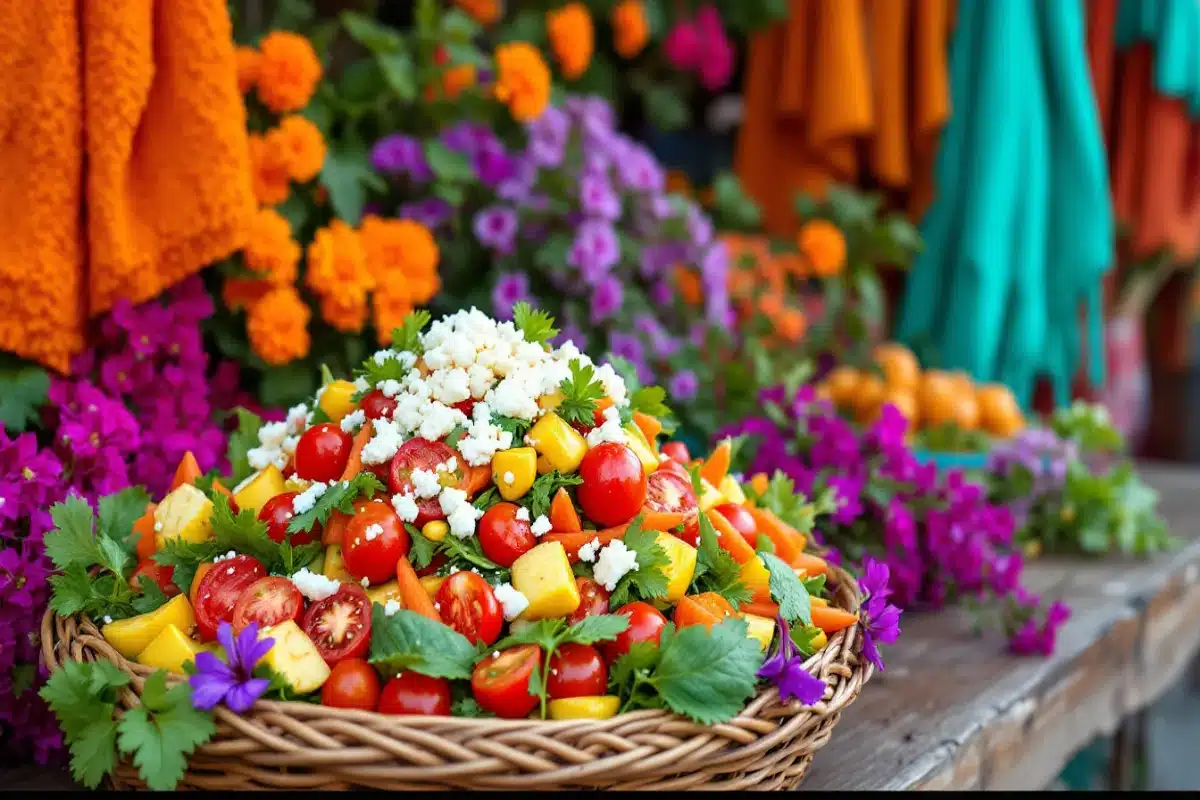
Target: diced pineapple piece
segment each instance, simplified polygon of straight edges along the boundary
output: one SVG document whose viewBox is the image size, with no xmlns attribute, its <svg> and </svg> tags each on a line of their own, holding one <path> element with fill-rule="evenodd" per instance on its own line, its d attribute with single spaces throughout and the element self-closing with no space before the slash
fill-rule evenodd
<svg viewBox="0 0 1200 800">
<path fill-rule="evenodd" d="M 492 472 L 493 480 L 501 496 L 508 501 L 516 501 L 528 493 L 537 476 L 537 453 L 533 447 L 516 447 L 496 453 L 492 461 Z"/>
<path fill-rule="evenodd" d="M 285 479 L 284 486 L 284 491 L 291 492 L 302 493 L 311 486 L 311 482 L 305 479 L 299 477 L 293 474 Z"/>
<path fill-rule="evenodd" d="M 588 449 L 586 441 L 582 435 L 555 413 L 547 413 L 536 422 L 528 433 L 528 440 L 549 465 L 564 475 L 576 471 Z"/>
<path fill-rule="evenodd" d="M 239 509 L 251 509 L 256 515 L 270 499 L 286 491 L 284 476 L 275 465 L 270 464 L 235 488 L 233 495 Z"/>
<path fill-rule="evenodd" d="M 394 580 L 376 586 L 372 586 L 366 589 L 366 593 L 370 601 L 384 606 L 392 598 L 403 605 L 400 589 L 398 582 Z"/>
<path fill-rule="evenodd" d="M 184 674 L 183 665 L 188 661 L 193 661 L 197 653 L 201 651 L 202 646 L 199 642 L 188 637 L 186 633 L 173 624 L 168 624 L 160 632 L 137 656 L 138 663 L 146 666 L 165 669 L 170 672 Z"/>
<path fill-rule="evenodd" d="M 353 577 L 346 567 L 343 558 L 340 545 L 331 545 L 326 548 L 324 567 L 322 571 L 325 576 L 331 579 L 347 583 L 358 583 L 357 579 Z"/>
<path fill-rule="evenodd" d="M 558 542 L 543 542 L 518 558 L 511 567 L 512 585 L 528 599 L 529 605 L 520 617 L 532 620 L 565 616 L 573 613 L 581 601 L 575 578 L 563 545 Z"/>
<path fill-rule="evenodd" d="M 727 501 L 740 505 L 746 504 L 746 497 L 740 485 L 735 477 L 727 474 L 720 484 L 717 488 Z"/>
<path fill-rule="evenodd" d="M 698 499 L 698 506 L 700 511 L 704 512 L 718 505 L 727 501 L 724 495 L 715 487 L 705 479 L 701 478 L 702 493 Z"/>
<path fill-rule="evenodd" d="M 314 644 L 292 619 L 279 624 L 262 629 L 260 636 L 274 638 L 274 644 L 262 661 L 284 679 L 295 692 L 302 694 L 313 692 L 320 688 L 328 678 L 331 671 Z"/>
<path fill-rule="evenodd" d="M 761 649 L 765 650 L 771 645 L 776 625 L 774 620 L 754 614 L 741 614 L 747 625 L 747 636 L 758 641 Z"/>
<path fill-rule="evenodd" d="M 741 565 L 740 576 L 743 583 L 758 597 L 769 598 L 769 584 L 770 574 L 760 556 L 756 555 Z"/>
<path fill-rule="evenodd" d="M 656 470 L 659 465 L 659 458 L 655 455 L 652 447 L 639 427 L 634 422 L 623 427 L 627 439 L 626 444 L 634 453 L 642 464 L 644 471 L 647 475 Z"/>
<path fill-rule="evenodd" d="M 656 542 L 666 553 L 671 562 L 662 570 L 668 581 L 668 587 L 665 599 L 672 603 L 678 602 L 685 594 L 694 574 L 697 561 L 697 550 L 687 543 L 675 536 L 660 532 L 656 538 Z"/>
<path fill-rule="evenodd" d="M 166 541 L 176 539 L 193 544 L 199 544 L 209 539 L 212 534 L 211 519 L 213 503 L 204 493 L 191 484 L 184 484 L 172 491 L 159 503 L 154 512 L 157 549 L 162 550 Z"/>
<path fill-rule="evenodd" d="M 599 720 L 608 719 L 615 716 L 620 706 L 620 698 L 616 696 L 604 695 L 602 696 L 580 696 L 550 700 L 548 707 L 550 718 L 556 720 L 593 719 Z"/>
<path fill-rule="evenodd" d="M 193 611 L 187 597 L 181 594 L 176 596 L 154 611 L 106 624 L 101 630 L 103 638 L 126 658 L 134 658 L 146 648 L 162 631 L 167 625 L 173 625 L 181 631 L 190 631 L 195 624 Z"/>
<path fill-rule="evenodd" d="M 434 575 L 427 575 L 419 578 L 419 582 L 425 590 L 429 597 L 433 598 L 437 593 L 446 578 Z"/>
<path fill-rule="evenodd" d="M 536 467 L 538 475 L 543 475 L 548 474 L 554 471 L 554 466 L 543 456 L 539 455 L 536 462 Z"/>
<path fill-rule="evenodd" d="M 555 391 L 541 396 L 538 400 L 539 407 L 544 411 L 552 411 L 558 407 L 562 402 L 564 398 L 563 394 L 559 389 Z"/>
</svg>

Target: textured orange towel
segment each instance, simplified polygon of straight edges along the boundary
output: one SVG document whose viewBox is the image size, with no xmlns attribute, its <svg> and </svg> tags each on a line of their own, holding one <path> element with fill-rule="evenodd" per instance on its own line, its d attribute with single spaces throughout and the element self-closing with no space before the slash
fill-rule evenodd
<svg viewBox="0 0 1200 800">
<path fill-rule="evenodd" d="M 71 355 L 83 349 L 86 317 L 106 311 L 119 296 L 137 303 L 155 296 L 173 283 L 239 248 L 253 208 L 243 106 L 237 84 L 230 22 L 223 0 L 47 0 L 0 3 L 0 343 L 0 347 L 65 371 Z"/>
</svg>

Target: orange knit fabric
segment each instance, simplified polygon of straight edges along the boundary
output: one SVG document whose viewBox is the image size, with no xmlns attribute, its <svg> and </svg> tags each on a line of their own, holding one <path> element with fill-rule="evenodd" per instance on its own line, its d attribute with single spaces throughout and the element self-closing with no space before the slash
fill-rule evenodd
<svg viewBox="0 0 1200 800">
<path fill-rule="evenodd" d="M 115 4 L 102 0 L 0 3 L 0 154 L 0 304 L 0 347 L 64 372 L 72 355 L 83 348 L 86 317 L 107 311 L 119 296 L 141 303 L 204 266 L 240 248 L 253 209 L 243 108 L 226 5 L 218 0 L 137 0 Z"/>
</svg>

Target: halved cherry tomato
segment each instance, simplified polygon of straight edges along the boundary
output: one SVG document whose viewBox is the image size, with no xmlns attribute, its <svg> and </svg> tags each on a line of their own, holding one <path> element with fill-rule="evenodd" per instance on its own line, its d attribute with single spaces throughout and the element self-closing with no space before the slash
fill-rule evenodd
<svg viewBox="0 0 1200 800">
<path fill-rule="evenodd" d="M 570 497 L 565 488 L 560 487 L 552 500 L 549 511 L 549 518 L 553 531 L 568 533 L 581 532 L 582 528 L 578 514 Z"/>
<path fill-rule="evenodd" d="M 328 707 L 347 708 L 374 711 L 378 705 L 380 697 L 380 681 L 376 670 L 362 659 L 346 659 L 333 666 L 331 673 L 322 687 L 321 694 L 321 703 Z"/>
<path fill-rule="evenodd" d="M 512 503 L 500 502 L 488 509 L 478 523 L 477 534 L 482 552 L 491 560 L 504 567 L 510 567 L 522 555 L 537 546 L 537 540 L 531 530 L 531 522 L 527 519 L 521 519 L 516 516 L 521 508 Z"/>
<path fill-rule="evenodd" d="M 723 503 L 716 506 L 714 510 L 728 520 L 733 527 L 753 548 L 757 548 L 757 523 L 749 511 L 739 504 L 733 503 Z"/>
<path fill-rule="evenodd" d="M 609 613 L 610 607 L 610 593 L 605 587 L 594 580 L 586 577 L 577 577 L 576 582 L 581 601 L 576 609 L 567 619 L 569 624 L 574 624 L 589 616 L 603 615 Z"/>
<path fill-rule="evenodd" d="M 377 710 L 382 714 L 441 716 L 449 716 L 451 707 L 451 692 L 449 683 L 446 679 L 426 676 L 412 671 L 406 671 L 388 681 L 381 693 Z"/>
<path fill-rule="evenodd" d="M 435 607 L 443 622 L 473 643 L 481 642 L 490 646 L 498 639 L 503 623 L 502 609 L 490 585 L 477 573 L 466 571 L 459 571 L 449 576 L 440 586 L 435 597 Z"/>
<path fill-rule="evenodd" d="M 139 578 L 144 577 L 154 581 L 166 596 L 171 597 L 180 593 L 180 589 L 173 581 L 174 567 L 161 565 L 149 558 L 145 558 L 140 561 L 136 570 L 130 579 L 130 583 L 135 589 L 139 588 Z"/>
<path fill-rule="evenodd" d="M 297 443 L 294 458 L 297 476 L 306 480 L 327 482 L 340 479 L 349 457 L 353 443 L 352 437 L 338 426 L 331 423 L 321 423 L 306 430 Z"/>
<path fill-rule="evenodd" d="M 303 609 L 303 597 L 295 585 L 287 578 L 275 576 L 259 579 L 244 590 L 233 609 L 232 624 L 235 632 L 240 631 L 252 622 L 257 623 L 260 628 L 275 625 L 288 620 L 298 620 Z"/>
<path fill-rule="evenodd" d="M 196 592 L 197 602 L 194 612 L 198 632 L 202 640 L 211 641 L 215 639 L 220 622 L 231 622 L 234 608 L 244 590 L 259 579 L 266 576 L 266 569 L 256 558 L 246 555 L 237 555 L 216 563 L 204 576 Z"/>
<path fill-rule="evenodd" d="M 454 458 L 458 467 L 454 472 L 440 473 L 444 486 L 457 486 L 462 477 L 462 460 L 453 449 L 441 442 L 418 438 L 407 440 L 396 452 L 390 464 L 389 479 L 390 490 L 394 494 L 413 492 L 412 473 L 417 469 L 436 472 L 438 467 Z M 419 514 L 414 523 L 419 530 L 427 522 L 437 519 L 445 519 L 438 497 L 416 498 Z"/>
<path fill-rule="evenodd" d="M 699 547 L 699 513 L 698 511 L 688 517 L 684 524 L 684 528 L 682 532 L 674 531 L 670 532 L 692 547 Z"/>
<path fill-rule="evenodd" d="M 605 658 L 611 663 L 621 656 L 627 653 L 632 645 L 641 642 L 652 642 L 657 645 L 667 621 L 663 614 L 647 603 L 640 601 L 634 601 L 621 607 L 614 613 L 627 615 L 630 619 L 630 625 L 614 639 L 602 645 Z"/>
<path fill-rule="evenodd" d="M 660 452 L 664 455 L 680 465 L 686 465 L 692 460 L 686 444 L 680 441 L 668 441 L 661 445 Z"/>
<path fill-rule="evenodd" d="M 626 445 L 614 442 L 604 442 L 589 450 L 580 464 L 579 473 L 583 481 L 577 488 L 577 498 L 585 515 L 600 525 L 613 526 L 630 521 L 638 512 L 645 500 L 647 491 L 647 479 L 640 461 L 634 452 Z"/>
<path fill-rule="evenodd" d="M 689 513 L 697 510 L 697 500 L 689 478 L 682 477 L 674 472 L 663 470 L 661 467 L 647 476 L 647 492 L 644 509 L 647 514 Z"/>
<path fill-rule="evenodd" d="M 550 671 L 547 680 L 547 692 L 550 698 L 556 699 L 574 697 L 604 695 L 606 690 L 608 681 L 608 669 L 598 650 L 590 645 L 570 643 L 561 646 L 550 660 Z"/>
<path fill-rule="evenodd" d="M 392 579 L 397 559 L 408 555 L 411 544 L 410 537 L 401 520 L 391 505 L 377 498 L 366 503 L 356 511 L 346 524 L 342 539 L 342 555 L 347 570 L 356 578 L 367 578 L 371 584 L 382 584 Z"/>
<path fill-rule="evenodd" d="M 674 474 L 682 478 L 691 486 L 691 477 L 686 467 L 680 463 L 670 458 L 663 458 L 654 472 L 661 472 Z"/>
<path fill-rule="evenodd" d="M 529 681 L 532 674 L 540 665 L 543 653 L 538 645 L 528 644 L 510 648 L 497 655 L 492 654 L 476 665 L 471 681 L 473 696 L 482 708 L 504 718 L 523 718 L 538 704 L 538 697 L 529 693 Z"/>
<path fill-rule="evenodd" d="M 266 523 L 268 536 L 278 544 L 288 539 L 294 547 L 311 542 L 322 536 L 323 530 L 320 523 L 316 522 L 310 531 L 288 534 L 287 527 L 295 515 L 294 502 L 299 493 L 293 492 L 285 492 L 272 498 L 263 505 L 258 514 L 258 519 Z"/>
<path fill-rule="evenodd" d="M 343 583 L 333 595 L 312 603 L 304 615 L 300 626 L 313 642 L 327 664 L 331 666 L 344 659 L 360 657 L 367 651 L 371 630 L 371 603 L 365 592 L 359 585 Z"/>
<path fill-rule="evenodd" d="M 359 406 L 363 411 L 367 420 L 380 419 L 390 419 L 398 403 L 394 398 L 388 397 L 381 391 L 377 389 L 365 395 L 360 402 Z"/>
</svg>

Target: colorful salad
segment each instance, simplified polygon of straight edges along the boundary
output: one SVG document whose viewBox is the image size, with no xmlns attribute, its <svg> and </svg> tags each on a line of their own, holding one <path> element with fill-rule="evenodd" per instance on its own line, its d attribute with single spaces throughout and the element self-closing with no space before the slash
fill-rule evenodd
<svg viewBox="0 0 1200 800">
<path fill-rule="evenodd" d="M 394 334 L 392 346 L 367 358 L 353 381 L 327 379 L 310 404 L 292 408 L 285 421 L 264 424 L 244 410 L 230 442 L 231 475 L 200 475 L 193 460 L 181 464 L 173 489 L 155 505 L 133 490 L 100 501 L 98 526 L 85 502 L 75 499 L 53 509 L 57 528 L 46 541 L 57 567 L 53 606 L 60 615 L 88 614 L 114 649 L 139 663 L 192 677 L 194 690 L 214 675 L 252 667 L 271 697 L 397 714 L 603 719 L 633 708 L 667 708 L 709 725 L 733 718 L 766 679 L 809 704 L 822 698 L 824 683 L 796 677 L 798 664 L 859 617 L 824 600 L 827 565 L 804 547 L 820 504 L 796 495 L 784 475 L 757 475 L 743 483 L 730 470 L 732 443 L 724 440 L 705 460 L 694 459 L 680 442 L 659 442 L 672 423 L 662 388 L 638 386 L 620 363 L 596 365 L 570 342 L 553 348 L 553 319 L 521 303 L 512 322 L 498 322 L 473 308 L 434 322 L 417 311 Z M 255 636 L 272 641 L 263 655 Z"/>
</svg>

